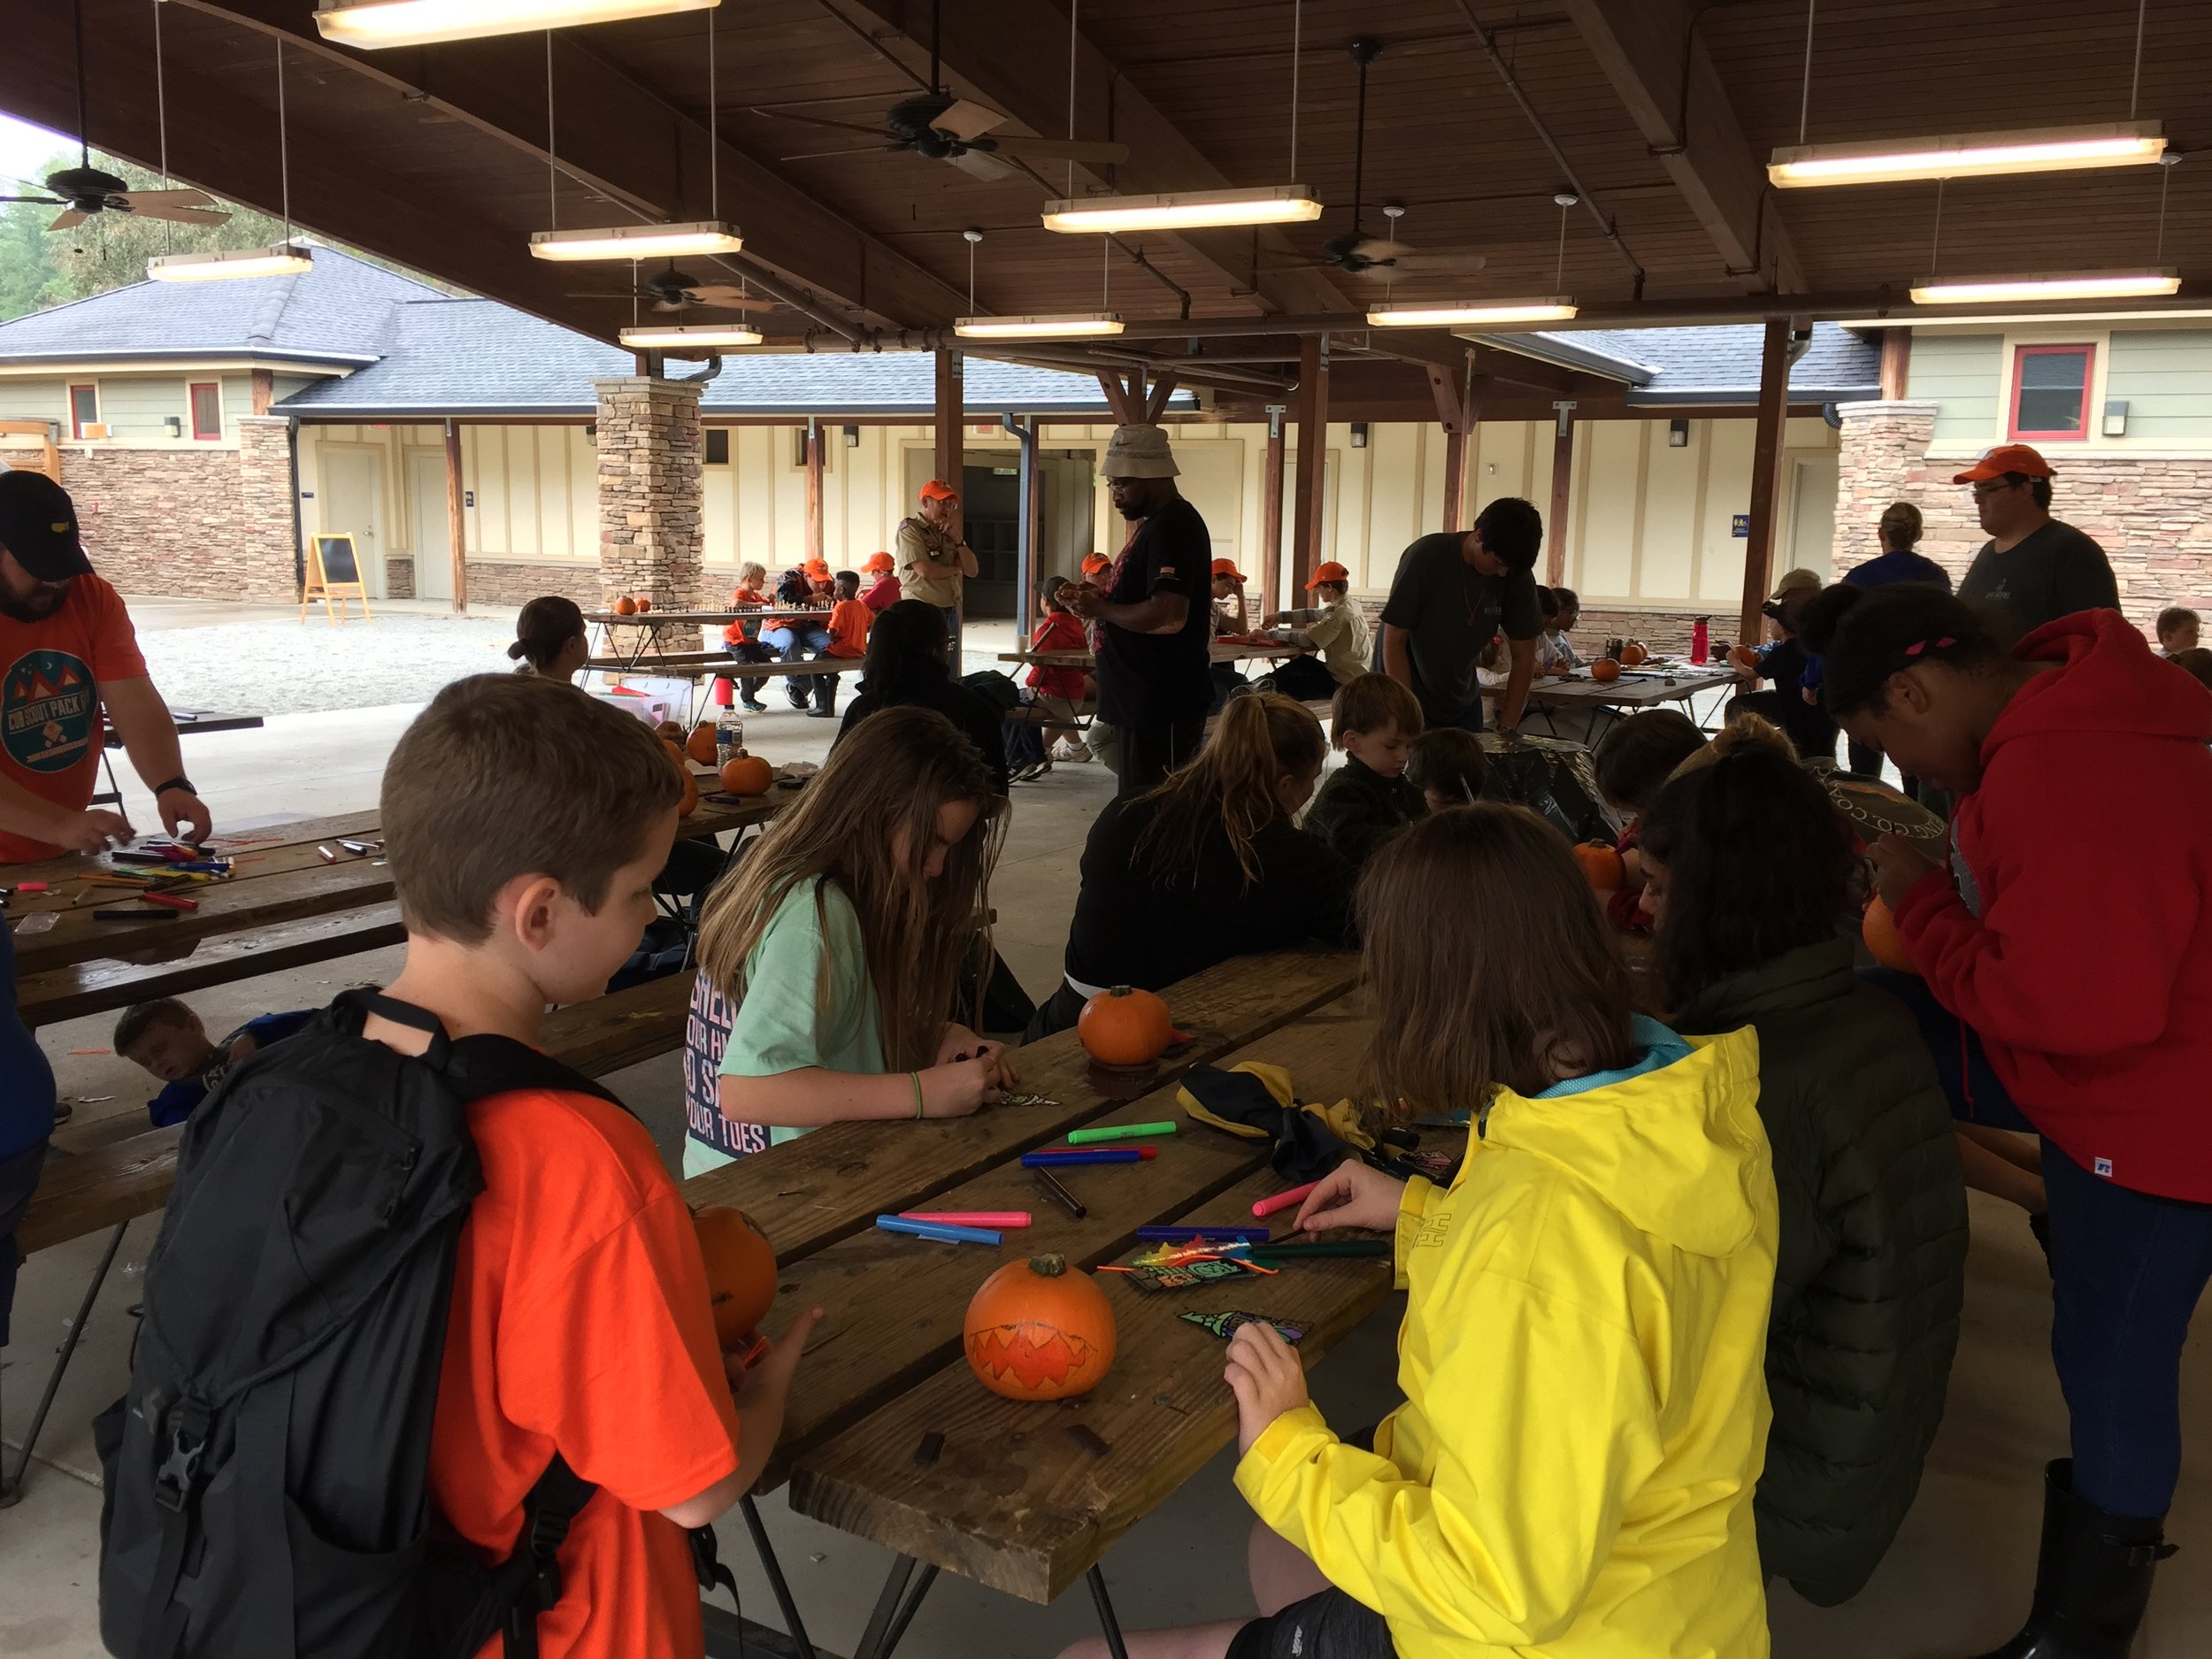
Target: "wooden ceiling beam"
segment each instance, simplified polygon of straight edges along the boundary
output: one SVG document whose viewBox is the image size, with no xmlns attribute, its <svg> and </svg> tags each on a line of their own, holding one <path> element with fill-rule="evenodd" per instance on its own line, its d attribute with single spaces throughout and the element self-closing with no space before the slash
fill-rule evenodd
<svg viewBox="0 0 2212 1659">
<path fill-rule="evenodd" d="M 1687 0 L 1563 0 L 1564 9 L 1657 158 L 1720 253 L 1729 275 L 1753 288 L 1797 292 L 1806 286 L 1805 273 L 1770 196 L 1763 161 L 1752 150 L 1729 99 L 1726 86 L 1706 49 L 1690 32 L 1694 13 Z"/>
</svg>

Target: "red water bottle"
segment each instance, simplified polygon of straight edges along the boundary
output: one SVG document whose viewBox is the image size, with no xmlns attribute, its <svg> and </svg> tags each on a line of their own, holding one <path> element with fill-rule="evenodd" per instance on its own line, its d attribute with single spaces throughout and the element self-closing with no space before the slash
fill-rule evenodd
<svg viewBox="0 0 2212 1659">
<path fill-rule="evenodd" d="M 1692 634 L 1691 654 L 1693 664 L 1701 664 L 1708 661 L 1709 653 L 1709 617 L 1701 616 L 1694 618 Z"/>
</svg>

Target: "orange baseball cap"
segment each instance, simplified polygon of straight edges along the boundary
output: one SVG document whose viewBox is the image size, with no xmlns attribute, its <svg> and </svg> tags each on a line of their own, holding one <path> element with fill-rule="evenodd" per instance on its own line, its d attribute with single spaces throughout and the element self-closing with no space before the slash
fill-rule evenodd
<svg viewBox="0 0 2212 1659">
<path fill-rule="evenodd" d="M 865 572 L 874 573 L 879 572 L 887 573 L 895 570 L 895 564 L 891 555 L 887 551 L 878 551 L 869 556 L 861 568 Z"/>
<path fill-rule="evenodd" d="M 818 557 L 806 561 L 802 567 L 805 572 L 810 576 L 827 579 L 831 574 L 830 568 L 826 560 Z"/>
<path fill-rule="evenodd" d="M 1349 571 L 1339 562 L 1330 561 L 1318 565 L 1305 587 L 1310 591 L 1325 584 L 1349 584 Z"/>
<path fill-rule="evenodd" d="M 943 499 L 959 500 L 958 492 L 941 480 L 933 479 L 925 484 L 919 492 L 920 499 L 925 502 Z"/>
<path fill-rule="evenodd" d="M 1094 552 L 1084 557 L 1081 567 L 1082 574 L 1088 575 L 1111 569 L 1112 560 L 1102 553 Z"/>
<path fill-rule="evenodd" d="M 1246 580 L 1242 572 L 1238 569 L 1234 561 L 1227 558 L 1214 559 L 1211 564 L 1211 574 L 1217 576 L 1225 576 L 1240 582 Z"/>
<path fill-rule="evenodd" d="M 1971 468 L 1955 476 L 1954 483 L 1965 484 L 1995 479 L 2009 473 L 2017 473 L 2034 478 L 2048 479 L 2054 476 L 2053 469 L 2038 450 L 2026 445 L 2008 444 L 1988 449 Z"/>
</svg>

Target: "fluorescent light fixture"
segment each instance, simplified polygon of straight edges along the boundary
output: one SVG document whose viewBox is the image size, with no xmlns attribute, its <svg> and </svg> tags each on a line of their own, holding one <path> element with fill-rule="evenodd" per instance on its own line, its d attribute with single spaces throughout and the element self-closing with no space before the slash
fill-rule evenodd
<svg viewBox="0 0 2212 1659">
<path fill-rule="evenodd" d="M 700 325 L 634 327 L 622 329 L 618 336 L 622 346 L 640 349 L 656 349 L 759 345 L 764 338 L 758 331 L 738 325 Z"/>
<path fill-rule="evenodd" d="M 718 5 L 720 0 L 325 0 L 314 15 L 323 38 L 364 50 L 406 46 L 541 30 L 705 9 Z"/>
<path fill-rule="evenodd" d="M 1046 203 L 1041 220 L 1045 228 L 1062 233 L 1108 233 L 1149 230 L 1175 230 L 1310 222 L 1318 219 L 1324 210 L 1309 186 L 1294 184 L 1257 188 L 1057 200 Z"/>
<path fill-rule="evenodd" d="M 1578 314 L 1578 306 L 1567 296 L 1552 296 L 1540 298 L 1501 300 L 1463 303 L 1407 303 L 1374 306 L 1366 312 L 1369 325 L 1379 327 L 1450 327 L 1571 320 Z"/>
<path fill-rule="evenodd" d="M 742 248 L 742 240 L 726 222 L 713 220 L 669 224 L 649 224 L 607 228 L 537 232 L 531 235 L 530 251 L 534 257 L 555 261 L 626 260 L 701 255 L 733 254 Z"/>
<path fill-rule="evenodd" d="M 1044 339 L 1110 336 L 1123 334 L 1125 323 L 1118 314 L 1104 312 L 971 317 L 956 319 L 954 332 L 962 337 L 982 339 Z"/>
<path fill-rule="evenodd" d="M 1917 304 L 1948 304 L 2159 297 L 2174 295 L 2181 284 L 2177 270 L 2170 269 L 2077 273 L 2068 275 L 1929 279 L 1911 288 L 1911 300 Z"/>
<path fill-rule="evenodd" d="M 1888 141 L 1827 144 L 1776 149 L 1767 167 L 1771 184 L 1783 188 L 2101 168 L 2154 163 L 2167 149 L 2160 123 L 2132 121 Z"/>
<path fill-rule="evenodd" d="M 265 248 L 211 252 L 178 253 L 153 257 L 147 261 L 147 275 L 153 280 L 165 281 L 204 281 L 304 273 L 311 269 L 311 249 L 305 244 L 287 242 Z"/>
</svg>

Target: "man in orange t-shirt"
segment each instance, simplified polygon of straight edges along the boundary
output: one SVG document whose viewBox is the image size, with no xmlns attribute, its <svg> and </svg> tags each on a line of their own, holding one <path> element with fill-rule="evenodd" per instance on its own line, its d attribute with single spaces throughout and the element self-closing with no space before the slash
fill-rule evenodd
<svg viewBox="0 0 2212 1659">
<path fill-rule="evenodd" d="M 165 829 L 198 841 L 211 832 L 211 816 L 183 772 L 178 738 L 165 704 L 150 678 L 120 596 L 94 572 L 81 545 L 73 503 L 63 488 L 40 472 L 0 470 L 0 864 L 43 860 L 71 851 L 96 852 L 132 834 L 119 813 L 88 810 L 97 784 L 105 718 L 119 734 L 137 773 L 151 790 Z"/>
</svg>

